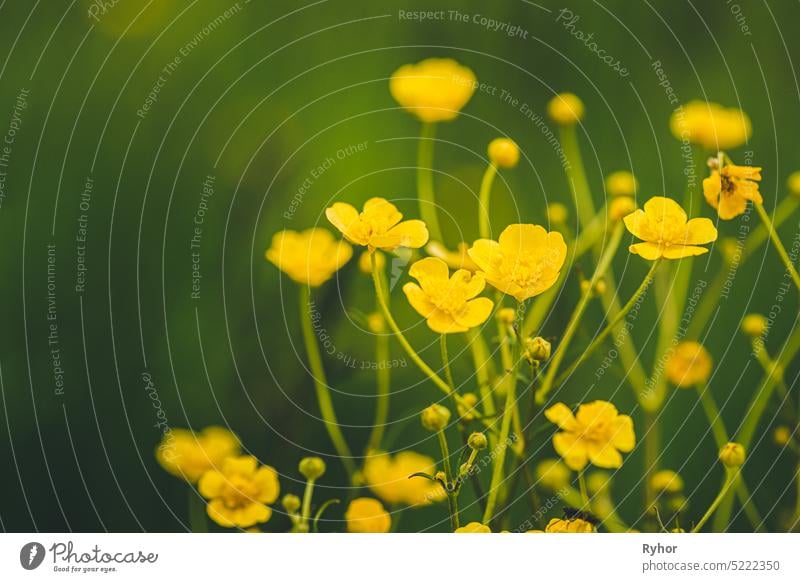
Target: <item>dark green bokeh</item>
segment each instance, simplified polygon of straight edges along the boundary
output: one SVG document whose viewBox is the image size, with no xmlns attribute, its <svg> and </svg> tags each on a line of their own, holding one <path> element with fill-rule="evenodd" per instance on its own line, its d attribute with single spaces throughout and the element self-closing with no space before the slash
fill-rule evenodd
<svg viewBox="0 0 800 582">
<path fill-rule="evenodd" d="M 553 93 L 567 89 L 583 97 L 588 111 L 580 135 L 596 204 L 602 201 L 602 175 L 617 169 L 633 169 L 640 181 L 642 198 L 663 193 L 680 199 L 686 187 L 679 144 L 668 131 L 671 106 L 651 64 L 660 60 L 680 101 L 703 97 L 747 110 L 754 122 L 753 140 L 733 156 L 765 167 L 762 191 L 769 210 L 785 195 L 784 178 L 799 166 L 797 37 L 786 33 L 799 16 L 795 2 L 741 2 L 739 22 L 732 4 L 671 2 L 443 2 L 432 8 L 484 15 L 521 26 L 528 38 L 511 38 L 467 21 L 412 22 L 398 18 L 398 11 L 430 8 L 426 2 L 320 2 L 305 8 L 294 2 L 121 2 L 93 20 L 80 2 L 6 2 L 0 12 L 0 131 L 5 134 L 21 89 L 30 91 L 10 156 L 0 215 L 3 236 L 2 431 L 0 450 L 3 472 L 0 526 L 5 530 L 181 531 L 186 521 L 186 486 L 159 469 L 152 454 L 161 434 L 142 374 L 151 374 L 170 426 L 229 425 L 259 459 L 279 469 L 284 492 L 301 492 L 295 464 L 303 454 L 332 454 L 306 373 L 297 315 L 297 288 L 262 257 L 274 231 L 325 224 L 323 209 L 334 199 L 358 203 L 375 194 L 395 199 L 408 216 L 414 216 L 416 120 L 398 108 L 388 93 L 388 77 L 399 65 L 431 56 L 452 56 L 473 69 L 480 81 L 507 91 L 540 116 Z M 546 201 L 570 202 L 560 161 L 538 127 L 500 97 L 478 91 L 458 121 L 440 126 L 436 152 L 438 201 L 453 214 L 441 219 L 451 241 L 477 237 L 476 194 L 488 140 L 505 133 L 520 143 L 526 158 L 496 186 L 494 227 L 521 220 L 544 223 Z M 705 342 L 718 364 L 712 386 L 728 426 L 735 429 L 762 374 L 737 326 L 745 312 L 767 312 L 775 302 L 783 271 L 774 250 L 763 248 L 740 271 Z M 663 467 L 682 468 L 695 520 L 716 494 L 721 477 L 711 436 L 693 393 L 677 392 L 665 411 Z M 347 314 L 374 309 L 374 294 L 353 260 L 334 281 L 315 292 L 337 350 L 359 360 L 372 360 L 373 341 Z M 780 509 L 793 503 L 793 460 L 773 445 L 765 421 L 746 470 L 755 501 L 772 530 L 778 527 Z M 409 447 L 435 455 L 437 443 L 420 429 L 415 413 L 440 394 L 410 365 L 395 372 L 392 403 L 392 448 Z M 325 358 L 342 424 L 367 426 L 372 418 L 374 374 Z M 628 413 L 636 403 L 617 369 L 589 392 L 595 365 L 588 365 L 558 398 L 568 402 L 604 397 Z M 632 521 L 641 513 L 641 454 L 638 449 L 628 457 L 613 486 L 623 516 Z M 48 244 L 55 244 L 57 325 L 65 383 L 64 394 L 56 396 L 48 336 Z M 203 182 L 215 176 L 201 243 L 201 297 L 191 299 L 192 267 L 190 240 Z M 627 79 L 619 76 L 555 20 L 563 6 L 581 17 L 577 25 L 631 70 Z M 366 142 L 365 151 L 335 162 L 311 186 L 290 220 L 283 216 L 304 180 L 339 149 Z M 774 352 L 796 323 L 797 293 L 790 289 L 766 345 Z M 404 513 L 401 530 L 447 529 L 443 506 Z M 643 261 L 621 252 L 615 265 L 624 298 L 634 290 L 647 268 Z M 88 214 L 85 292 L 76 293 L 76 238 L 79 215 Z M 577 296 L 573 277 L 541 334 L 560 334 Z M 654 358 L 654 338 L 646 339 L 658 313 L 651 299 L 635 336 L 648 369 Z M 319 499 L 346 495 L 341 467 L 329 458 L 329 473 L 320 484 Z M 431 362 L 439 358 L 434 336 L 419 324 L 408 335 Z M 721 265 L 718 253 L 695 262 L 693 278 L 708 280 Z M 165 79 L 150 112 L 136 116 L 161 74 Z M 398 294 L 395 313 L 406 325 L 419 320 Z M 368 430 L 346 429 L 353 450 L 362 450 Z M 162 71 L 190 41 L 196 44 L 169 75 Z M 93 178 L 90 209 L 79 206 L 87 177 Z M 781 230 L 788 242 L 798 233 L 797 216 Z M 523 501 L 515 509 L 512 527 L 530 516 Z M 691 214 L 712 216 L 710 209 L 696 198 Z M 720 225 L 721 235 L 736 236 L 737 221 Z M 462 380 L 471 372 L 463 357 L 454 370 Z M 267 529 L 284 531 L 287 521 L 277 516 Z M 544 437 L 537 458 L 554 455 Z M 576 352 L 590 337 L 588 327 L 575 341 Z M 588 321 L 597 327 L 603 314 L 594 308 Z M 454 337 L 450 350 L 460 352 L 464 342 Z M 464 518 L 479 519 L 474 506 Z M 750 527 L 739 517 L 734 529 Z"/>
</svg>

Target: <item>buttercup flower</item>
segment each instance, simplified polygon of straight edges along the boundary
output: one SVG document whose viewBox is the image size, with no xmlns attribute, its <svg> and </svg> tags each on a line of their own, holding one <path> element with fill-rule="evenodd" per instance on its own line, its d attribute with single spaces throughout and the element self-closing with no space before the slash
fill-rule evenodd
<svg viewBox="0 0 800 582">
<path fill-rule="evenodd" d="M 485 274 L 486 279 L 491 285 L 521 301 L 542 293 L 551 287 L 557 280 L 566 257 L 567 247 L 561 234 L 557 232 L 548 232 L 541 226 L 530 224 L 512 224 L 501 233 L 498 242 L 487 239 L 478 239 L 469 250 L 470 256 Z"/>
<path fill-rule="evenodd" d="M 729 220 L 744 213 L 747 207 L 747 200 L 760 204 L 764 201 L 758 189 L 758 183 L 761 179 L 761 167 L 741 166 L 728 164 L 723 166 L 721 170 L 713 169 L 711 175 L 703 180 L 703 192 L 708 203 L 717 210 L 720 219 Z"/>
<path fill-rule="evenodd" d="M 352 248 L 345 241 L 337 241 L 329 231 L 323 228 L 312 228 L 301 232 L 285 230 L 274 235 L 271 246 L 266 252 L 266 259 L 283 271 L 296 282 L 313 286 L 318 286 L 329 280 L 335 272 L 348 262 L 352 255 Z"/>
<path fill-rule="evenodd" d="M 670 127 L 673 134 L 678 140 L 685 140 L 700 145 L 707 150 L 712 151 L 736 148 L 746 142 L 750 137 L 752 128 L 750 119 L 742 110 L 735 108 L 726 108 L 716 103 L 694 100 L 677 109 L 670 118 Z"/>
<path fill-rule="evenodd" d="M 470 257 L 468 253 L 469 245 L 463 242 L 459 243 L 456 250 L 453 252 L 437 241 L 431 241 L 426 245 L 425 250 L 431 256 L 443 260 L 451 269 L 464 269 L 473 272 L 478 271 L 479 268 Z"/>
<path fill-rule="evenodd" d="M 489 527 L 479 522 L 471 522 L 456 529 L 453 533 L 492 533 Z"/>
<path fill-rule="evenodd" d="M 518 145 L 512 140 L 508 138 L 496 138 L 490 142 L 488 149 L 488 155 L 491 163 L 500 168 L 512 168 L 516 166 L 520 157 L 520 153 Z"/>
<path fill-rule="evenodd" d="M 221 467 L 227 457 L 238 455 L 240 451 L 240 442 L 236 435 L 224 428 L 215 426 L 204 428 L 199 434 L 185 429 L 173 429 L 165 435 L 156 451 L 156 458 L 160 465 L 171 474 L 185 479 L 194 484 L 208 470 Z"/>
<path fill-rule="evenodd" d="M 424 122 L 448 121 L 456 118 L 459 112 L 470 99 L 476 87 L 476 78 L 472 71 L 451 59 L 430 58 L 415 64 L 407 64 L 395 71 L 390 80 L 390 91 L 393 97 L 401 106 Z"/>
<path fill-rule="evenodd" d="M 370 251 L 375 249 L 392 250 L 398 247 L 419 248 L 425 245 L 429 236 L 427 228 L 421 220 L 409 220 L 401 222 L 403 216 L 393 204 L 382 198 L 368 199 L 361 213 L 350 204 L 338 202 L 326 209 L 326 215 L 329 221 L 352 243 L 368 247 Z"/>
<path fill-rule="evenodd" d="M 208 516 L 218 524 L 224 527 L 236 527 L 245 528 L 268 521 L 273 511 L 268 506 L 277 500 L 280 490 L 277 474 L 274 468 L 267 466 L 258 467 L 257 458 L 250 456 L 228 457 L 224 462 L 221 470 L 210 470 L 204 473 L 199 482 L 198 487 L 200 494 L 210 500 L 207 506 Z"/>
<path fill-rule="evenodd" d="M 582 119 L 584 112 L 584 104 L 577 96 L 571 93 L 561 93 L 552 98 L 548 103 L 547 108 L 548 114 L 552 120 L 560 125 L 573 125 L 577 123 Z"/>
<path fill-rule="evenodd" d="M 345 514 L 348 532 L 355 533 L 387 533 L 391 526 L 391 518 L 389 514 L 378 500 L 371 498 L 367 498 L 361 497 L 351 501 Z"/>
<path fill-rule="evenodd" d="M 596 531 L 594 525 L 588 521 L 579 518 L 571 519 L 566 519 L 552 518 L 545 528 L 545 533 L 595 533 Z"/>
<path fill-rule="evenodd" d="M 741 324 L 742 331 L 748 336 L 752 338 L 757 338 L 762 336 L 768 330 L 768 321 L 766 317 L 760 314 L 752 313 L 744 317 Z"/>
<path fill-rule="evenodd" d="M 608 402 L 600 400 L 580 405 L 575 416 L 565 404 L 559 402 L 545 411 L 545 417 L 564 431 L 554 435 L 553 444 L 556 451 L 561 456 L 568 467 L 574 470 L 582 470 L 589 461 L 600 468 L 619 468 L 623 460 L 620 452 L 630 452 L 635 446 L 635 436 L 631 416 L 620 415 L 614 405 Z"/>
<path fill-rule="evenodd" d="M 408 478 L 412 474 L 420 472 L 431 474 L 435 473 L 435 463 L 432 458 L 412 451 L 403 451 L 392 457 L 386 452 L 376 452 L 370 455 L 365 461 L 363 475 L 365 482 L 372 492 L 389 505 L 426 505 L 444 498 L 445 494 L 440 484 L 421 477 Z"/>
<path fill-rule="evenodd" d="M 665 374 L 672 383 L 681 388 L 689 388 L 706 382 L 711 375 L 713 364 L 710 354 L 700 343 L 693 341 L 684 341 L 676 346 L 665 366 Z"/>
<path fill-rule="evenodd" d="M 626 196 L 630 197 L 635 195 L 638 188 L 638 184 L 636 179 L 632 173 L 628 171 L 616 171 L 607 176 L 605 181 L 607 193 L 612 196 Z"/>
<path fill-rule="evenodd" d="M 446 263 L 440 259 L 428 257 L 414 263 L 409 270 L 410 275 L 419 281 L 419 285 L 411 282 L 404 284 L 403 290 L 413 308 L 421 315 L 426 318 L 428 326 L 437 333 L 453 333 L 464 332 L 483 323 L 490 316 L 494 303 L 486 297 L 475 298 L 485 287 L 485 278 L 481 273 L 473 274 L 466 270 L 458 270 L 451 277 Z"/>
<path fill-rule="evenodd" d="M 706 253 L 708 249 L 697 245 L 705 244 L 715 241 L 717 237 L 717 231 L 711 220 L 704 218 L 695 218 L 687 221 L 687 215 L 674 200 L 664 197 L 654 197 L 644 204 L 644 210 L 639 209 L 624 218 L 624 222 L 628 230 L 635 236 L 646 242 L 630 245 L 629 250 L 647 260 L 655 260 L 660 258 L 677 259 Z"/>
</svg>

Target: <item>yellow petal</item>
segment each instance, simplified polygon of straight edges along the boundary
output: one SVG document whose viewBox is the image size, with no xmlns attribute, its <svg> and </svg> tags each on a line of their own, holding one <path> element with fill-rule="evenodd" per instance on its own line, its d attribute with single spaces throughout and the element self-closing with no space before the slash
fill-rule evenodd
<svg viewBox="0 0 800 582">
<path fill-rule="evenodd" d="M 572 433 L 560 432 L 553 436 L 553 446 L 557 453 L 563 458 L 566 465 L 571 469 L 577 471 L 581 470 L 587 465 L 587 452 L 585 444 Z"/>
<path fill-rule="evenodd" d="M 371 237 L 370 244 L 378 248 L 388 250 L 392 250 L 400 246 L 410 248 L 419 248 L 425 245 L 429 239 L 429 234 L 424 222 L 420 220 L 408 220 L 396 225 L 383 235 L 375 235 Z"/>
<path fill-rule="evenodd" d="M 253 503 L 241 508 L 235 515 L 236 525 L 239 527 L 244 528 L 252 526 L 258 523 L 264 523 L 270 519 L 272 511 L 269 507 L 259 503 Z"/>
<path fill-rule="evenodd" d="M 356 208 L 349 204 L 341 202 L 337 202 L 330 207 L 326 209 L 326 217 L 341 233 L 347 237 L 351 227 L 359 221 L 359 214 Z M 347 239 L 357 244 L 366 244 L 366 240 L 357 240 Z"/>
<path fill-rule="evenodd" d="M 437 310 L 426 320 L 430 329 L 435 332 L 442 334 L 466 332 L 468 328 L 460 324 L 449 314 L 439 310 Z"/>
<path fill-rule="evenodd" d="M 396 206 L 384 198 L 377 197 L 373 197 L 364 204 L 362 219 L 371 224 L 380 225 L 381 230 L 387 230 L 401 221 L 403 216 L 398 210 Z"/>
<path fill-rule="evenodd" d="M 760 167 L 746 166 L 728 165 L 724 167 L 724 172 L 729 176 L 735 178 L 751 180 L 761 180 L 761 174 L 762 168 Z"/>
<path fill-rule="evenodd" d="M 623 459 L 621 455 L 614 446 L 609 443 L 601 444 L 590 442 L 587 445 L 587 452 L 589 460 L 595 465 L 599 467 L 608 469 L 621 467 Z"/>
<path fill-rule="evenodd" d="M 409 282 L 403 286 L 403 291 L 412 307 L 422 316 L 426 318 L 430 317 L 436 309 L 434 305 L 429 300 L 427 295 L 417 284 Z"/>
<path fill-rule="evenodd" d="M 230 457 L 226 459 L 223 465 L 223 472 L 225 476 L 240 475 L 250 477 L 255 473 L 257 465 L 257 460 L 254 456 L 244 455 L 239 457 Z"/>
<path fill-rule="evenodd" d="M 222 527 L 236 527 L 234 510 L 228 508 L 222 499 L 213 499 L 206 506 L 207 515 L 215 522 Z"/>
<path fill-rule="evenodd" d="M 706 218 L 695 218 L 688 221 L 687 226 L 687 234 L 684 243 L 689 245 L 706 244 L 717 240 L 718 233 L 712 221 Z"/>
<path fill-rule="evenodd" d="M 758 203 L 763 203 L 763 199 L 759 191 L 759 187 L 758 183 L 744 180 L 740 180 L 736 185 L 736 194 L 748 200 Z"/>
<path fill-rule="evenodd" d="M 547 245 L 547 231 L 542 227 L 538 225 L 528 224 L 511 224 L 503 230 L 499 238 L 499 244 L 501 249 L 504 254 L 516 255 L 528 251 L 537 251 Z"/>
<path fill-rule="evenodd" d="M 728 195 L 724 195 L 719 198 L 718 211 L 719 218 L 723 220 L 730 220 L 744 213 L 747 207 L 747 200 L 735 192 Z"/>
<path fill-rule="evenodd" d="M 562 403 L 557 403 L 546 410 L 545 415 L 548 420 L 564 430 L 573 431 L 577 430 L 576 420 L 572 412 L 569 407 Z"/>
<path fill-rule="evenodd" d="M 481 297 L 467 302 L 465 310 L 455 315 L 455 321 L 462 326 L 469 328 L 476 327 L 484 323 L 491 314 L 494 306 L 493 301 L 487 298 Z"/>
<path fill-rule="evenodd" d="M 467 270 L 463 269 L 459 269 L 454 273 L 450 279 L 450 285 L 463 290 L 464 297 L 467 299 L 472 299 L 482 292 L 485 287 L 485 276 L 481 273 L 474 274 Z"/>
<path fill-rule="evenodd" d="M 478 266 L 481 270 L 488 273 L 490 271 L 493 260 L 500 252 L 500 245 L 495 241 L 488 239 L 480 239 L 475 241 L 473 245 L 468 251 L 469 256 Z"/>
<path fill-rule="evenodd" d="M 412 264 L 409 270 L 409 275 L 421 282 L 424 279 L 428 278 L 439 281 L 446 281 L 449 277 L 449 269 L 445 261 L 432 257 L 428 257 L 417 261 Z"/>
<path fill-rule="evenodd" d="M 705 199 L 712 207 L 716 209 L 719 203 L 719 197 L 721 193 L 721 178 L 718 172 L 714 171 L 711 175 L 703 180 L 703 191 Z"/>
<path fill-rule="evenodd" d="M 656 260 L 662 256 L 662 250 L 660 245 L 649 242 L 644 242 L 630 245 L 629 250 L 632 253 L 638 255 L 647 260 Z"/>
<path fill-rule="evenodd" d="M 623 218 L 624 223 L 629 232 L 638 238 L 644 240 L 651 238 L 652 234 L 647 217 L 643 210 L 638 209 Z"/>
<path fill-rule="evenodd" d="M 580 405 L 575 416 L 578 424 L 584 427 L 600 420 L 608 421 L 615 420 L 618 414 L 616 407 L 610 402 L 599 400 Z"/>
<path fill-rule="evenodd" d="M 665 248 L 663 251 L 663 257 L 667 259 L 680 259 L 685 257 L 702 255 L 708 252 L 708 248 L 696 246 L 673 245 Z"/>
<path fill-rule="evenodd" d="M 685 212 L 678 203 L 671 198 L 656 196 L 647 201 L 644 206 L 644 210 L 645 214 L 658 218 L 675 218 L 682 222 L 686 222 L 687 216 Z"/>
<path fill-rule="evenodd" d="M 213 470 L 204 472 L 198 483 L 198 490 L 203 497 L 210 499 L 220 496 L 227 480 L 219 471 Z"/>
<path fill-rule="evenodd" d="M 259 492 L 254 498 L 261 503 L 272 504 L 277 500 L 280 492 L 280 487 L 276 470 L 272 467 L 266 465 L 259 468 L 253 478 L 254 484 L 259 488 Z"/>
<path fill-rule="evenodd" d="M 632 418 L 627 415 L 619 415 L 615 422 L 615 426 L 611 442 L 617 449 L 623 452 L 631 452 L 635 446 L 636 441 Z"/>
</svg>

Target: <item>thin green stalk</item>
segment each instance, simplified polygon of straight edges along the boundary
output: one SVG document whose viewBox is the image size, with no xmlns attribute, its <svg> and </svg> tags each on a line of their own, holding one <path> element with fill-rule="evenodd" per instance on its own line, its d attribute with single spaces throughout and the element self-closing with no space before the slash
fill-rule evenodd
<svg viewBox="0 0 800 582">
<path fill-rule="evenodd" d="M 590 502 L 586 483 L 585 474 L 585 469 L 578 472 L 579 489 L 581 497 L 582 503 L 582 508 L 589 509 Z"/>
<path fill-rule="evenodd" d="M 738 478 L 739 473 L 739 469 L 726 469 L 726 477 L 720 491 L 701 519 L 690 532 L 695 533 L 699 532 L 724 500 L 728 497 L 730 492 Z"/>
<path fill-rule="evenodd" d="M 388 419 L 390 390 L 390 374 L 389 357 L 390 353 L 389 342 L 389 336 L 383 333 L 378 333 L 374 336 L 376 340 L 375 351 L 375 357 L 377 364 L 376 378 L 377 384 L 375 416 L 372 429 L 366 449 L 367 453 L 371 451 L 380 450 L 383 436 Z"/>
<path fill-rule="evenodd" d="M 560 385 L 567 378 L 597 349 L 613 330 L 627 315 L 639 299 L 646 291 L 652 282 L 654 274 L 661 262 L 661 258 L 653 261 L 649 271 L 640 285 L 632 296 L 619 312 L 604 329 L 590 344 L 570 366 L 554 383 Z M 542 403 L 546 394 L 543 394 L 540 403 Z M 540 399 L 537 391 L 537 401 Z"/>
<path fill-rule="evenodd" d="M 491 231 L 489 211 L 490 210 L 491 192 L 494 179 L 497 173 L 497 169 L 495 165 L 490 163 L 484 173 L 481 183 L 479 194 L 479 233 L 481 238 L 486 239 L 491 238 Z"/>
<path fill-rule="evenodd" d="M 762 221 L 768 230 L 770 238 L 785 267 L 790 274 L 796 288 L 800 291 L 800 276 L 793 264 L 770 219 L 762 204 L 756 203 L 754 205 Z"/>
<path fill-rule="evenodd" d="M 417 169 L 417 191 L 419 203 L 420 216 L 425 223 L 430 233 L 430 239 L 444 243 L 439 223 L 434 191 L 433 169 L 433 158 L 436 127 L 435 123 L 423 123 L 421 127 L 421 134 L 418 144 Z"/>
<path fill-rule="evenodd" d="M 644 414 L 644 483 L 645 507 L 649 509 L 654 506 L 656 499 L 656 493 L 651 486 L 651 477 L 657 470 L 657 460 L 660 454 L 661 435 L 656 413 L 645 409 Z"/>
<path fill-rule="evenodd" d="M 356 470 L 352 455 L 339 426 L 333 405 L 319 349 L 313 327 L 310 305 L 310 288 L 305 285 L 300 285 L 300 313 L 305 346 L 314 383 L 318 403 L 326 429 L 339 457 L 350 479 L 354 478 Z"/>
<path fill-rule="evenodd" d="M 446 380 L 450 387 L 451 392 L 455 393 L 455 384 L 451 369 L 447 345 L 447 334 L 440 334 L 440 346 L 442 362 Z"/>
<path fill-rule="evenodd" d="M 468 343 L 472 354 L 481 401 L 482 402 L 484 415 L 488 417 L 494 417 L 496 411 L 492 389 L 492 374 L 493 363 L 485 341 L 479 328 L 472 328 L 467 333 Z M 493 438 L 490 432 L 490 439 Z"/>
<path fill-rule="evenodd" d="M 454 475 L 451 468 L 449 448 L 444 430 L 437 431 L 437 435 L 443 460 L 444 469 L 447 485 L 445 490 L 448 500 L 448 508 L 450 516 L 451 528 L 453 532 L 460 527 L 459 512 L 458 508 L 457 495 L 458 491 L 452 488 L 451 484 L 454 484 Z"/>
<path fill-rule="evenodd" d="M 208 528 L 207 513 L 205 500 L 199 494 L 196 490 L 190 488 L 188 491 L 188 507 L 189 525 L 192 533 L 208 533 Z"/>
</svg>

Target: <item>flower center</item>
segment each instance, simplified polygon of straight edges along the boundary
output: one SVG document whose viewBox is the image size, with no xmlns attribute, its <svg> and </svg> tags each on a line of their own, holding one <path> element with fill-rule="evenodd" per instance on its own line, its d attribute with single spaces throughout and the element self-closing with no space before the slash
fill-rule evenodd
<svg viewBox="0 0 800 582">
<path fill-rule="evenodd" d="M 428 295 L 431 302 L 438 309 L 449 314 L 456 314 L 462 311 L 466 305 L 466 296 L 463 290 L 453 286 L 444 281 L 440 282 L 431 282 L 428 291 Z"/>
<path fill-rule="evenodd" d="M 251 480 L 239 475 L 232 475 L 227 478 L 228 480 L 222 493 L 221 497 L 226 507 L 232 509 L 243 507 L 252 503 L 258 491 L 256 487 Z"/>
<path fill-rule="evenodd" d="M 505 259 L 501 255 L 498 259 L 497 264 L 497 271 L 501 279 L 511 281 L 522 288 L 529 288 L 537 286 L 542 278 L 543 264 L 543 260 L 537 260 L 532 256 L 523 254 L 511 258 Z"/>
</svg>

